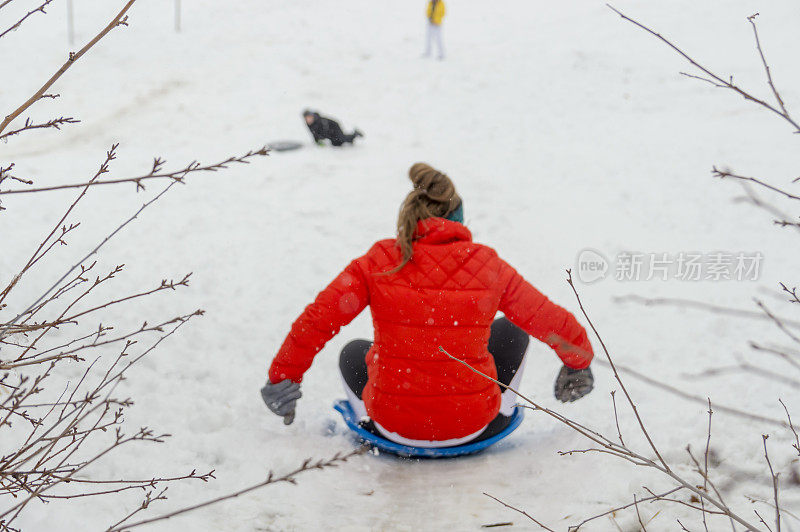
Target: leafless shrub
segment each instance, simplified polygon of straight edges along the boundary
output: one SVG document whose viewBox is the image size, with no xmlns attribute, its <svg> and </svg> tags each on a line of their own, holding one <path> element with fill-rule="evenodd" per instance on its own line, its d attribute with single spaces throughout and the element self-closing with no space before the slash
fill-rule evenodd
<svg viewBox="0 0 800 532">
<path fill-rule="evenodd" d="M 709 417 L 706 444 L 702 464 L 688 444 L 685 450 L 697 479 L 688 478 L 667 461 L 651 435 L 644 420 L 640 414 L 636 403 L 626 387 L 604 342 L 589 316 L 573 283 L 571 271 L 567 270 L 567 280 L 575 295 L 580 309 L 599 341 L 607 362 L 619 387 L 622 391 L 627 403 L 648 446 L 646 451 L 637 450 L 626 444 L 619 426 L 619 415 L 612 391 L 612 401 L 618 441 L 567 417 L 534 401 L 513 388 L 505 385 L 472 367 L 440 347 L 442 352 L 487 379 L 515 393 L 525 402 L 524 406 L 544 413 L 569 427 L 595 444 L 590 447 L 559 452 L 563 456 L 578 454 L 596 454 L 608 455 L 624 460 L 636 466 L 652 469 L 661 473 L 677 486 L 658 494 L 646 487 L 649 496 L 619 507 L 588 518 L 570 527 L 570 531 L 576 531 L 591 520 L 634 506 L 641 528 L 647 530 L 638 511 L 638 505 L 643 502 L 675 503 L 698 511 L 702 516 L 704 527 L 708 531 L 706 519 L 708 515 L 728 517 L 735 531 L 735 523 L 749 530 L 763 530 L 731 507 L 712 478 L 709 467 L 712 409 L 711 401 L 707 400 Z M 773 481 L 777 523 L 780 519 L 777 476 L 774 472 L 767 453 L 766 440 L 768 436 L 764 435 L 765 455 Z M 524 512 L 501 501 L 499 502 L 527 516 L 540 527 L 547 530 L 551 529 Z M 679 492 L 688 492 L 694 496 L 688 500 L 675 499 L 674 494 Z M 761 522 L 762 516 L 756 514 Z"/>
<path fill-rule="evenodd" d="M 787 110 L 781 97 L 773 82 L 772 76 L 761 46 L 755 21 L 759 14 L 757 13 L 747 18 L 752 27 L 755 35 L 756 45 L 766 73 L 768 83 L 776 100 L 776 104 L 771 104 L 764 99 L 759 98 L 735 83 L 733 75 L 725 76 L 715 73 L 701 64 L 700 62 L 689 55 L 668 39 L 645 25 L 627 16 L 609 4 L 605 4 L 622 18 L 656 37 L 680 55 L 699 71 L 700 75 L 681 72 L 684 76 L 703 81 L 717 87 L 732 91 L 747 100 L 780 117 L 794 128 L 796 133 L 800 133 L 800 126 Z"/>
<path fill-rule="evenodd" d="M 110 528 L 117 527 L 165 496 L 167 484 L 183 481 L 214 479 L 214 472 L 193 471 L 142 477 L 95 478 L 90 469 L 95 463 L 113 458 L 135 444 L 163 442 L 169 435 L 145 426 L 133 429 L 125 427 L 125 412 L 133 403 L 132 398 L 121 396 L 118 387 L 133 366 L 156 349 L 186 323 L 204 313 L 199 309 L 165 319 L 140 319 L 141 325 L 117 327 L 108 310 L 164 292 L 173 292 L 189 286 L 191 272 L 172 279 L 165 277 L 151 286 L 132 293 L 121 293 L 113 281 L 125 272 L 122 264 L 101 272 L 95 255 L 148 208 L 190 174 L 222 170 L 234 163 L 249 163 L 252 158 L 268 155 L 264 147 L 208 165 L 194 161 L 173 171 L 165 169 L 166 161 L 156 157 L 149 171 L 136 177 L 105 180 L 99 178 L 110 172 L 119 145 L 111 146 L 93 177 L 80 183 L 33 188 L 34 179 L 16 175 L 14 162 L 0 162 L 0 186 L 11 182 L 26 188 L 1 190 L 0 195 L 42 192 L 59 189 L 78 189 L 77 195 L 42 240 L 28 236 L 34 250 L 16 274 L 0 285 L 0 530 L 15 530 L 15 523 L 26 510 L 57 499 L 75 500 L 138 490 L 146 492 L 140 505 Z M 54 250 L 70 243 L 81 222 L 74 220 L 74 211 L 92 186 L 133 183 L 136 191 L 145 191 L 145 181 L 166 180 L 168 184 L 107 233 L 106 237 L 73 264 L 60 265 Z M 70 53 L 66 62 L 32 96 L 5 116 L 0 125 L 0 141 L 37 129 L 55 128 L 80 122 L 69 116 L 38 122 L 28 117 L 15 128 L 16 121 L 41 99 L 59 97 L 47 92 L 64 73 L 113 29 L 127 25 L 127 12 L 136 0 L 129 0 L 108 24 L 78 52 Z M 48 262 L 65 272 L 54 282 L 38 279 L 47 288 L 27 304 L 22 297 L 11 298 L 32 274 L 35 265 Z M 346 458 L 337 456 L 333 460 L 303 464 L 303 468 L 275 481 L 292 480 L 291 474 L 332 465 Z M 0 38 L 22 25 L 28 17 L 45 10 L 52 0 L 46 0 L 1 34 Z M 68 365 L 80 367 L 81 377 L 76 381 L 68 381 L 62 367 Z M 1 10 L 13 0 L 0 1 Z M 100 290 L 113 294 L 100 299 Z M 16 253 L 7 246 L 3 253 Z"/>
<path fill-rule="evenodd" d="M 707 376 L 733 371 L 750 373 L 789 386 L 792 391 L 800 391 L 800 335 L 797 331 L 800 326 L 800 321 L 780 316 L 759 299 L 753 299 L 756 310 L 730 309 L 702 302 L 670 298 L 648 299 L 637 296 L 628 296 L 620 299 L 651 305 L 658 304 L 697 308 L 712 312 L 747 318 L 755 318 L 769 322 L 781 336 L 782 340 L 766 342 L 751 340 L 748 344 L 753 351 L 779 357 L 785 364 L 786 370 L 780 373 L 761 368 L 763 357 L 757 364 L 741 361 L 735 366 L 704 371 L 698 376 Z M 616 13 L 626 20 L 650 33 L 669 46 L 701 72 L 701 76 L 684 74 L 710 83 L 716 86 L 733 91 L 749 101 L 777 115 L 795 128 L 794 133 L 800 133 L 797 122 L 787 107 L 775 83 L 761 43 L 756 22 L 759 13 L 746 17 L 752 28 L 757 52 L 765 73 L 767 83 L 774 99 L 774 104 L 754 96 L 751 92 L 734 83 L 732 75 L 725 79 L 702 65 L 667 38 L 609 6 Z M 774 201 L 763 200 L 755 191 L 754 187 L 770 193 L 792 205 L 797 205 L 800 196 L 781 186 L 774 185 L 763 179 L 738 174 L 730 170 L 723 170 L 714 165 L 712 172 L 713 177 L 740 182 L 746 194 L 745 201 L 773 215 L 775 225 L 800 230 L 800 216 L 787 215 Z M 785 302 L 795 304 L 800 303 L 796 287 L 790 283 L 778 282 L 781 291 L 786 297 Z M 800 178 L 796 178 L 791 181 L 796 184 Z"/>
</svg>

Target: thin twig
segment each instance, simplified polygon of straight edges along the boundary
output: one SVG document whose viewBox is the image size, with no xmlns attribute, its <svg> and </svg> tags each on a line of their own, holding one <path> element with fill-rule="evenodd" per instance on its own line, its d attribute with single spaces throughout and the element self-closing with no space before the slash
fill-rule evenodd
<svg viewBox="0 0 800 532">
<path fill-rule="evenodd" d="M 634 506 L 634 503 L 629 503 L 622 506 L 617 507 L 600 514 L 588 518 L 577 525 L 569 526 L 569 532 L 577 532 L 582 526 L 591 521 L 617 512 Z M 682 485 L 657 495 L 651 492 L 652 496 L 639 499 L 639 503 L 651 501 L 656 501 L 661 500 L 670 495 L 684 489 Z"/>
<path fill-rule="evenodd" d="M 800 337 L 791 332 L 784 321 L 780 318 L 775 315 L 759 300 L 755 299 L 755 302 L 760 309 L 772 320 L 775 325 L 793 341 L 796 343 L 800 344 Z"/>
<path fill-rule="evenodd" d="M 708 398 L 708 422 L 707 437 L 704 455 L 704 471 L 703 475 L 704 483 L 703 488 L 706 492 L 708 488 L 709 471 L 709 467 L 708 463 L 710 446 L 712 421 L 713 411 L 710 398 Z M 703 499 L 700 499 L 702 511 L 703 509 L 702 515 L 703 523 L 705 531 L 708 532 L 705 508 L 705 503 Z"/>
<path fill-rule="evenodd" d="M 778 478 L 780 473 L 776 474 L 773 469 L 771 462 L 768 455 L 767 444 L 768 435 L 762 435 L 765 459 L 769 468 L 773 486 L 775 510 L 775 516 L 776 532 L 780 532 L 781 528 L 781 513 L 779 499 L 779 480 Z"/>
<path fill-rule="evenodd" d="M 794 378 L 784 374 L 764 369 L 743 361 L 738 364 L 724 367 L 711 368 L 698 373 L 690 374 L 684 374 L 683 377 L 689 379 L 695 379 L 712 376 L 743 372 L 747 372 L 773 381 L 782 383 L 800 390 L 800 380 Z"/>
<path fill-rule="evenodd" d="M 740 182 L 748 198 L 743 198 L 743 201 L 746 201 L 778 218 L 773 223 L 786 227 L 790 227 L 799 233 L 800 233 L 800 223 L 795 224 L 788 221 L 791 217 L 774 205 L 764 201 L 759 198 L 747 182 Z"/>
<path fill-rule="evenodd" d="M 800 304 L 800 296 L 797 292 L 798 288 L 796 287 L 789 289 L 785 284 L 781 282 L 780 285 L 783 291 L 790 295 L 790 303 L 796 303 Z"/>
<path fill-rule="evenodd" d="M 523 515 L 533 522 L 541 528 L 551 532 L 555 532 L 554 530 L 548 527 L 530 515 L 526 512 L 507 503 L 485 492 L 483 492 L 484 495 L 492 499 L 506 507 L 519 513 Z"/>
<path fill-rule="evenodd" d="M 641 516 L 639 511 L 637 498 L 635 494 L 633 496 L 634 502 L 634 506 L 639 524 L 641 526 L 642 532 L 647 532 L 646 526 L 642 520 Z"/>
<path fill-rule="evenodd" d="M 15 30 L 24 23 L 25 20 L 37 12 L 46 13 L 45 8 L 54 0 L 46 0 L 36 8 L 32 10 L 25 15 L 18 21 L 0 34 L 0 38 Z M 1 8 L 12 0 L 7 0 L 0 5 L 0 9 Z"/>
<path fill-rule="evenodd" d="M 764 346 L 752 341 L 748 344 L 753 350 L 767 353 L 775 355 L 779 357 L 797 369 L 800 369 L 800 363 L 788 353 L 786 348 L 779 348 Z"/>
<path fill-rule="evenodd" d="M 789 199 L 796 200 L 800 200 L 800 196 L 795 195 L 783 190 L 757 178 L 739 175 L 723 170 L 719 170 L 715 165 L 712 169 L 713 176 L 722 179 L 728 178 L 755 183 L 755 184 L 784 196 Z"/>
<path fill-rule="evenodd" d="M 635 403 L 630 395 L 621 379 L 608 350 L 602 338 L 589 317 L 583 305 L 580 297 L 574 285 L 570 268 L 566 270 L 567 276 L 567 281 L 576 297 L 579 306 L 583 314 L 599 341 L 614 375 L 631 407 L 641 429 L 651 448 L 661 463 L 667 471 L 671 470 L 669 466 L 661 455 L 646 428 Z"/>
<path fill-rule="evenodd" d="M 782 405 L 786 413 L 788 420 L 789 427 L 794 435 L 795 439 L 795 443 L 791 445 L 797 452 L 800 457 L 800 436 L 798 436 L 798 433 L 793 425 L 791 417 L 788 409 L 782 399 L 779 399 L 780 404 Z"/>
<path fill-rule="evenodd" d="M 734 316 L 745 318 L 771 319 L 762 313 L 753 310 L 724 307 L 700 301 L 680 298 L 648 298 L 633 294 L 623 296 L 615 297 L 613 301 L 621 303 L 631 302 L 647 306 L 668 306 L 682 308 L 693 308 L 719 314 Z M 800 329 L 800 322 L 782 318 L 783 323 L 794 328 Z"/>
<path fill-rule="evenodd" d="M 169 172 L 159 172 L 165 162 L 157 158 L 153 168 L 149 173 L 140 176 L 108 180 L 93 180 L 88 182 L 46 187 L 9 190 L 0 190 L 0 195 L 33 193 L 103 185 L 109 185 L 125 183 L 134 183 L 140 191 L 146 189 L 140 182 L 153 179 L 169 179 L 182 182 L 188 173 L 201 172 L 213 172 L 226 168 L 233 163 L 249 164 L 249 159 L 258 156 L 266 156 L 270 153 L 267 145 L 255 150 L 249 151 L 243 155 L 230 157 L 220 162 L 206 165 L 202 165 L 196 161 L 193 161 L 181 169 Z"/>
<path fill-rule="evenodd" d="M 64 116 L 41 123 L 35 123 L 30 120 L 30 118 L 26 119 L 24 125 L 15 130 L 11 130 L 1 135 L 0 136 L 0 140 L 6 139 L 12 136 L 17 135 L 25 131 L 36 129 L 47 129 L 52 128 L 58 130 L 65 124 L 73 124 L 80 123 L 80 121 L 71 117 L 62 117 Z"/>
<path fill-rule="evenodd" d="M 164 500 L 168 499 L 164 495 L 168 488 L 165 488 L 153 498 L 152 491 L 148 491 L 139 507 L 138 507 L 111 526 L 110 528 L 116 527 L 128 520 L 138 513 L 147 509 L 152 502 L 159 500 Z"/>
<path fill-rule="evenodd" d="M 748 17 L 747 17 L 753 29 L 756 45 L 766 73 L 768 83 L 782 111 L 783 116 L 788 117 L 789 114 L 779 93 L 774 84 L 769 66 L 762 49 L 755 21 L 755 19 L 760 13 L 756 13 Z"/>
<path fill-rule="evenodd" d="M 615 396 L 616 390 L 612 390 L 610 393 L 611 395 L 614 413 L 615 420 L 615 424 L 617 429 L 619 439 L 621 443 L 624 447 L 625 445 L 621 432 L 619 424 L 618 414 L 615 400 Z"/>
<path fill-rule="evenodd" d="M 733 77 L 729 75 L 727 80 L 702 65 L 665 37 L 641 23 L 627 16 L 609 4 L 605 4 L 624 20 L 629 22 L 651 34 L 671 48 L 691 64 L 710 78 L 715 85 L 731 90 L 745 99 L 754 103 L 776 114 L 789 123 L 794 127 L 796 133 L 800 133 L 800 125 L 782 109 L 778 109 L 767 102 L 756 97 L 745 91 L 733 83 Z M 707 79 L 704 80 L 711 82 Z"/>
</svg>

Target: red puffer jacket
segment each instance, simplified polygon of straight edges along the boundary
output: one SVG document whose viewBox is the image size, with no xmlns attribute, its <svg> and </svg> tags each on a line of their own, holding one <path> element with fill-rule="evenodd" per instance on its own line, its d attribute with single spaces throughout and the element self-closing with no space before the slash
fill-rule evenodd
<svg viewBox="0 0 800 532">
<path fill-rule="evenodd" d="M 401 254 L 394 239 L 379 241 L 362 257 L 355 260 L 309 305 L 295 323 L 269 369 L 271 383 L 289 378 L 298 383 L 324 344 L 369 305 L 374 323 L 374 343 L 366 358 L 369 379 L 362 396 L 369 416 L 385 429 L 416 440 L 442 440 L 462 437 L 478 431 L 496 416 L 500 405 L 500 387 L 439 352 L 439 346 L 489 376 L 496 378 L 496 367 L 487 347 L 491 324 L 498 310 L 532 336 L 549 344 L 569 368 L 582 369 L 591 363 L 591 347 L 584 329 L 569 312 L 549 301 L 488 247 L 472 242 L 469 230 L 461 224 L 437 217 L 419 222 L 412 260 L 395 274 L 381 275 L 401 263 Z"/>
</svg>

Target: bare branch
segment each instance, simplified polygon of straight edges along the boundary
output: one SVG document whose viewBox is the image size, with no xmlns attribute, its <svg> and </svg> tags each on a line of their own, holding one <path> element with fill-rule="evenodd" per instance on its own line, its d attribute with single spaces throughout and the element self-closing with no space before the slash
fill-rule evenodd
<svg viewBox="0 0 800 532">
<path fill-rule="evenodd" d="M 704 479 L 704 488 L 702 493 L 708 493 L 707 488 L 710 487 L 716 496 L 719 503 L 718 508 L 722 509 L 724 514 L 728 516 L 730 520 L 731 528 L 734 532 L 736 529 L 733 514 L 725 501 L 720 491 L 696 458 L 693 454 L 690 445 L 686 445 L 686 451 L 695 466 L 695 471 Z M 709 503 L 714 500 L 709 498 Z M 699 498 L 703 500 L 704 496 Z"/>
<path fill-rule="evenodd" d="M 774 84 L 769 66 L 762 49 L 755 20 L 759 13 L 755 13 L 747 18 L 753 29 L 756 45 L 766 73 L 768 83 L 782 111 L 783 116 L 788 117 L 789 114 L 779 93 Z"/>
<path fill-rule="evenodd" d="M 691 76 L 724 88 L 732 91 L 745 99 L 758 105 L 779 116 L 792 125 L 796 133 L 800 133 L 800 126 L 785 110 L 779 97 L 781 109 L 776 108 L 767 102 L 752 95 L 735 84 L 731 75 L 726 79 L 705 67 L 665 37 L 641 23 L 627 16 L 609 4 L 605 4 L 624 20 L 629 22 L 651 34 L 671 48 L 696 68 L 702 72 L 708 78 L 702 78 L 698 76 Z M 749 20 L 753 25 L 753 19 Z M 760 43 L 758 43 L 759 49 L 760 52 Z"/>
<path fill-rule="evenodd" d="M 634 499 L 634 506 L 639 524 L 642 530 L 642 532 L 647 532 L 646 526 L 642 520 L 639 510 L 638 506 L 638 502 L 635 493 L 633 497 Z"/>
<path fill-rule="evenodd" d="M 62 117 L 64 116 L 41 123 L 35 123 L 30 120 L 30 118 L 27 118 L 23 126 L 17 129 L 8 131 L 7 133 L 0 135 L 0 140 L 6 139 L 10 137 L 21 133 L 25 131 L 36 129 L 44 129 L 53 128 L 59 130 L 63 125 L 80 123 L 80 121 L 71 117 Z"/>
<path fill-rule="evenodd" d="M 765 459 L 769 468 L 770 474 L 772 479 L 774 495 L 774 500 L 776 516 L 775 515 L 776 532 L 780 532 L 781 528 L 781 513 L 779 501 L 779 479 L 778 481 L 779 472 L 777 475 L 774 471 L 768 455 L 767 446 L 766 442 L 769 436 L 767 435 L 762 435 Z"/>
<path fill-rule="evenodd" d="M 617 429 L 618 435 L 621 445 L 625 446 L 625 444 L 621 432 L 619 424 L 618 414 L 615 400 L 615 396 L 616 390 L 612 390 L 610 393 L 612 400 L 613 407 L 615 420 L 615 424 Z"/>
<path fill-rule="evenodd" d="M 56 73 L 52 75 L 38 91 L 25 102 L 7 116 L 0 124 L 0 133 L 3 133 L 11 122 L 28 109 L 31 105 L 40 100 L 47 91 L 67 70 L 113 29 L 119 26 L 127 25 L 127 20 L 126 13 L 132 6 L 136 0 L 129 0 L 118 14 L 113 18 L 109 24 L 88 43 L 76 53 L 70 53 L 68 59 Z"/>
<path fill-rule="evenodd" d="M 800 363 L 791 356 L 790 354 L 786 352 L 787 350 L 783 348 L 778 348 L 763 346 L 755 342 L 751 341 L 748 345 L 754 350 L 769 353 L 775 355 L 779 357 L 796 368 L 796 369 L 800 369 Z"/>
<path fill-rule="evenodd" d="M 791 332 L 784 321 L 780 318 L 775 315 L 759 300 L 755 299 L 755 302 L 759 308 L 763 311 L 765 315 L 769 317 L 781 331 L 793 341 L 796 343 L 800 344 L 800 337 Z"/>
<path fill-rule="evenodd" d="M 309 458 L 305 460 L 297 469 L 277 478 L 271 470 L 264 481 L 229 494 L 159 516 L 121 526 L 119 523 L 109 528 L 106 532 L 116 532 L 133 528 L 154 522 L 166 520 L 179 515 L 235 498 L 268 485 L 280 482 L 296 483 L 295 477 L 301 473 L 312 470 L 320 470 L 331 467 L 335 467 L 353 457 L 364 453 L 369 450 L 369 446 L 362 446 L 346 454 L 337 453 L 331 459 L 315 461 Z"/>
<path fill-rule="evenodd" d="M 757 178 L 738 175 L 725 170 L 720 170 L 715 165 L 712 169 L 713 176 L 722 179 L 728 178 L 743 181 L 752 182 L 762 187 L 777 193 L 789 199 L 796 200 L 800 200 L 800 196 L 795 195 L 769 184 Z"/>
<path fill-rule="evenodd" d="M 710 84 L 716 87 L 721 88 L 727 88 L 727 86 L 708 78 L 680 71 L 679 74 L 684 76 L 690 78 L 702 81 Z"/>
<path fill-rule="evenodd" d="M 0 167 L 0 184 L 7 179 L 29 185 L 33 184 L 33 181 L 17 177 L 10 174 L 10 172 L 13 168 L 15 166 L 13 162 L 9 166 L 5 167 Z"/>
<path fill-rule="evenodd" d="M 140 176 L 109 180 L 94 180 L 82 183 L 36 188 L 5 190 L 0 191 L 0 195 L 31 193 L 51 191 L 94 186 L 127 183 L 135 183 L 137 190 L 145 190 L 145 186 L 141 182 L 152 179 L 168 179 L 182 183 L 188 174 L 198 172 L 214 172 L 225 168 L 234 163 L 249 164 L 249 159 L 258 156 L 266 156 L 270 153 L 267 145 L 255 150 L 249 151 L 243 155 L 230 157 L 220 162 L 206 165 L 202 165 L 196 161 L 193 161 L 181 169 L 169 172 L 159 172 L 165 162 L 156 157 L 153 168 L 149 173 Z"/>
<path fill-rule="evenodd" d="M 568 276 L 566 281 L 571 287 L 583 314 L 599 341 L 614 375 L 631 407 L 642 431 L 650 446 L 661 463 L 668 472 L 670 469 L 668 465 L 659 452 L 655 444 L 651 438 L 638 411 L 637 407 L 627 390 L 619 375 L 602 338 L 589 317 L 583 305 L 572 279 L 571 270 L 567 269 L 566 272 Z"/>
<path fill-rule="evenodd" d="M 782 373 L 778 373 L 755 366 L 746 362 L 741 362 L 733 366 L 710 368 L 698 373 L 690 374 L 685 374 L 684 377 L 688 379 L 695 379 L 712 376 L 721 375 L 737 372 L 745 372 L 772 380 L 772 381 L 779 382 L 800 390 L 800 380 L 793 378 Z"/>
<path fill-rule="evenodd" d="M 798 435 L 798 433 L 793 425 L 790 414 L 787 407 L 781 399 L 779 399 L 780 404 L 782 405 L 786 413 L 788 419 L 788 423 L 791 430 L 795 437 L 795 443 L 791 445 L 797 452 L 800 457 L 800 438 Z"/>
<path fill-rule="evenodd" d="M 32 10 L 25 15 L 18 21 L 0 34 L 0 38 L 15 30 L 24 23 L 27 18 L 38 12 L 45 14 L 46 13 L 45 8 L 54 0 L 46 0 L 36 8 Z M 12 0 L 6 0 L 0 5 L 0 9 L 1 8 Z"/>
<path fill-rule="evenodd" d="M 708 421 L 707 437 L 704 455 L 704 463 L 703 474 L 704 484 L 703 488 L 706 492 L 708 488 L 709 472 L 709 467 L 708 462 L 710 445 L 711 435 L 711 430 L 713 410 L 712 410 L 710 397 L 708 400 L 708 412 L 709 416 Z M 708 528 L 707 524 L 704 499 L 700 499 L 702 511 L 702 518 L 705 531 L 708 532 Z"/>
<path fill-rule="evenodd" d="M 644 382 L 653 387 L 660 389 L 687 400 L 704 405 L 707 403 L 707 398 L 698 395 L 694 395 L 664 383 L 632 368 L 617 364 L 617 368 L 620 372 Z M 755 414 L 731 407 L 715 403 L 715 412 L 721 412 L 752 420 L 771 424 L 783 427 L 787 424 L 779 419 Z M 592 364 L 607 365 L 603 360 L 596 360 Z"/>
<path fill-rule="evenodd" d="M 800 297 L 797 293 L 797 287 L 790 289 L 783 283 L 781 281 L 780 285 L 783 291 L 790 295 L 790 302 L 800 304 Z"/>
<path fill-rule="evenodd" d="M 138 507 L 118 521 L 113 525 L 109 528 L 117 527 L 130 519 L 135 515 L 140 512 L 146 510 L 152 502 L 159 500 L 164 500 L 168 499 L 163 494 L 168 490 L 165 488 L 153 498 L 152 491 L 148 491 L 145 495 L 144 499 L 139 507 Z"/>
<path fill-rule="evenodd" d="M 625 505 L 617 507 L 600 514 L 588 518 L 577 525 L 573 525 L 568 528 L 569 532 L 576 532 L 584 525 L 589 522 L 604 516 L 613 514 L 617 512 L 634 506 L 634 503 L 630 503 Z M 680 486 L 657 495 L 651 492 L 652 496 L 638 499 L 638 503 L 641 503 L 651 501 L 666 500 L 666 497 L 683 489 L 684 487 Z"/>
<path fill-rule="evenodd" d="M 507 503 L 483 491 L 483 494 L 501 504 L 506 507 L 519 513 L 523 515 L 533 522 L 541 528 L 551 532 L 555 532 L 554 530 L 548 527 L 530 515 L 526 512 Z"/>
<path fill-rule="evenodd" d="M 745 318 L 770 319 L 768 316 L 761 312 L 743 309 L 724 307 L 700 301 L 680 298 L 648 298 L 633 294 L 613 298 L 615 302 L 631 302 L 648 306 L 672 306 L 682 308 L 693 308 L 719 314 L 734 316 Z M 781 318 L 781 321 L 786 325 L 800 329 L 800 321 L 797 321 Z"/>
<path fill-rule="evenodd" d="M 742 199 L 778 218 L 773 220 L 774 224 L 784 227 L 789 227 L 800 233 L 800 223 L 789 222 L 791 216 L 790 216 L 778 208 L 774 205 L 762 200 L 752 189 L 747 182 L 741 182 L 742 186 L 745 191 L 747 197 Z"/>
<path fill-rule="evenodd" d="M 772 529 L 757 510 L 754 510 L 755 515 L 759 518 L 760 522 L 766 527 L 769 532 L 772 532 Z"/>
</svg>

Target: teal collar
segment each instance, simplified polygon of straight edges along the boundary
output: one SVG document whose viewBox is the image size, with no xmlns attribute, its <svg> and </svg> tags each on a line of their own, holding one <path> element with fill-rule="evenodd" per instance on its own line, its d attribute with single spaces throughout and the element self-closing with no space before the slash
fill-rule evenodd
<svg viewBox="0 0 800 532">
<path fill-rule="evenodd" d="M 446 219 L 463 224 L 464 219 L 463 206 L 463 202 L 461 202 L 456 209 L 447 216 L 446 215 Z"/>
</svg>

